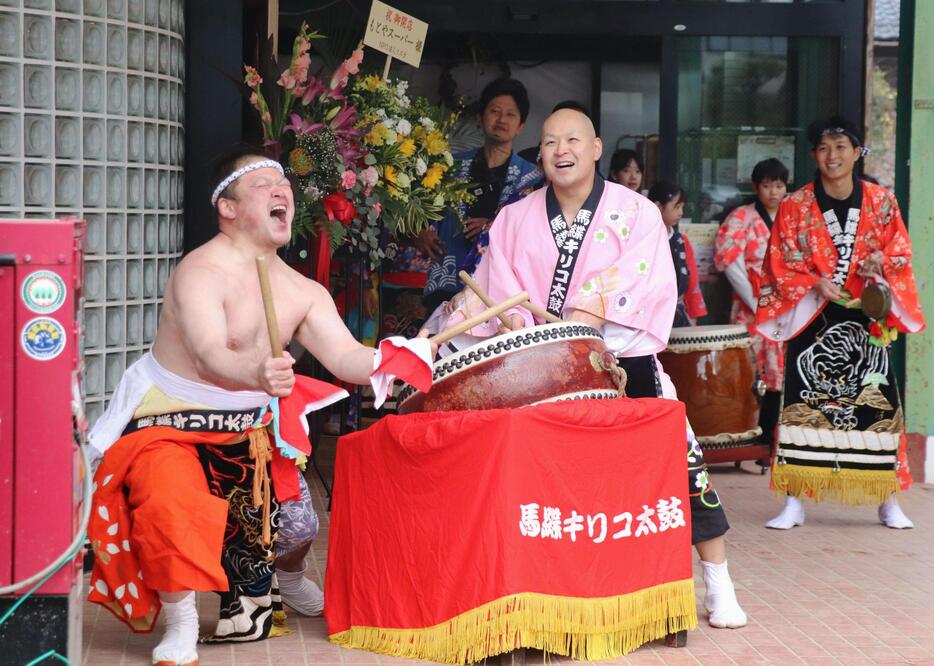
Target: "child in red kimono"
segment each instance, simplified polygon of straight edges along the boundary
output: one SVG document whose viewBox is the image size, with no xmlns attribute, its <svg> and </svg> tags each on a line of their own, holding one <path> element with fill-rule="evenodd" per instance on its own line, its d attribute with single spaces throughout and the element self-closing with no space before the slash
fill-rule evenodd
<svg viewBox="0 0 934 666">
<path fill-rule="evenodd" d="M 751 178 L 756 198 L 755 202 L 737 208 L 729 214 L 718 230 L 715 245 L 714 267 L 726 276 L 733 289 L 733 301 L 730 319 L 731 323 L 745 325 L 752 337 L 757 371 L 766 386 L 767 391 L 763 399 L 760 414 L 763 441 L 772 443 L 780 405 L 784 363 L 782 343 L 769 340 L 757 332 L 755 324 L 756 304 L 762 279 L 763 264 L 773 222 L 787 191 L 789 171 L 778 159 L 770 158 L 756 163 Z"/>
</svg>

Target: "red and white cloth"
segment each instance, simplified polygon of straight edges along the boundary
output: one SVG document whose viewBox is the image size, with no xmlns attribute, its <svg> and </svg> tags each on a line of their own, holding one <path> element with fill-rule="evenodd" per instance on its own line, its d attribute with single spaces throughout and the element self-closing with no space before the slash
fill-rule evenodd
<svg viewBox="0 0 934 666">
<path fill-rule="evenodd" d="M 392 336 L 381 341 L 374 357 L 374 371 L 369 378 L 375 395 L 374 405 L 378 410 L 391 394 L 394 380 L 399 378 L 423 392 L 429 391 L 432 385 L 432 361 L 431 344 L 427 338 L 406 339 L 400 336 Z"/>
</svg>

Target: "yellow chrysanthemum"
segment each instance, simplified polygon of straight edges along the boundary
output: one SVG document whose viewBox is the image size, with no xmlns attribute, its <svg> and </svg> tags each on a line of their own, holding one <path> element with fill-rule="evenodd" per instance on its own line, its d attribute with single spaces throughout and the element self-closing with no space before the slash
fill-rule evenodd
<svg viewBox="0 0 934 666">
<path fill-rule="evenodd" d="M 411 157 L 415 153 L 416 149 L 415 141 L 411 138 L 407 138 L 399 144 L 399 149 L 402 154 L 407 157 Z"/>
<path fill-rule="evenodd" d="M 384 143 L 389 130 L 381 123 L 376 123 L 364 137 L 364 142 L 369 145 L 374 146 L 380 146 Z"/>
<path fill-rule="evenodd" d="M 436 130 L 427 134 L 424 143 L 426 149 L 429 155 L 439 155 L 448 149 L 448 145 L 442 134 Z"/>
<path fill-rule="evenodd" d="M 425 128 L 421 125 L 417 125 L 412 129 L 411 135 L 414 139 L 420 142 L 424 142 L 427 132 Z"/>
<path fill-rule="evenodd" d="M 312 170 L 312 159 L 305 151 L 300 148 L 295 148 L 288 154 L 288 163 L 290 168 L 297 176 L 302 177 L 306 176 Z"/>
<path fill-rule="evenodd" d="M 391 165 L 386 165 L 383 170 L 383 179 L 388 182 L 394 184 L 398 184 L 398 174 L 396 168 Z"/>
<path fill-rule="evenodd" d="M 421 182 L 426 189 L 432 189 L 436 187 L 440 184 L 443 175 L 446 170 L 445 166 L 436 162 L 430 166 L 426 172 Z"/>
</svg>

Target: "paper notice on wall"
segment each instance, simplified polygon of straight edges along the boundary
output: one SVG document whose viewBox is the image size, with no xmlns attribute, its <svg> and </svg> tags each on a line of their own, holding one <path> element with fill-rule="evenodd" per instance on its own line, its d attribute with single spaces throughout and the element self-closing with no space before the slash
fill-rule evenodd
<svg viewBox="0 0 934 666">
<path fill-rule="evenodd" d="M 738 137 L 736 183 L 749 183 L 753 169 L 758 162 L 770 158 L 775 158 L 781 161 L 789 171 L 789 182 L 794 182 L 795 140 L 794 136 L 758 135 L 742 135 Z"/>
<path fill-rule="evenodd" d="M 696 224 L 679 225 L 679 230 L 689 241 L 694 251 L 698 272 L 699 281 L 704 282 L 716 280 L 713 268 L 714 244 L 719 225 L 714 223 L 694 223 Z"/>
<path fill-rule="evenodd" d="M 428 24 L 377 0 L 373 0 L 364 37 L 364 44 L 415 67 L 419 66 L 426 39 Z"/>
</svg>

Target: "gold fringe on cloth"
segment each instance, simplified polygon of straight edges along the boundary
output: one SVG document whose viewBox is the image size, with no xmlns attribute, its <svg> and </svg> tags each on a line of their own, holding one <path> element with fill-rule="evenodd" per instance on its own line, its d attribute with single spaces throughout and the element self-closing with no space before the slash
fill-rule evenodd
<svg viewBox="0 0 934 666">
<path fill-rule="evenodd" d="M 582 660 L 601 660 L 622 656 L 646 643 L 677 631 L 696 628 L 697 621 L 693 578 L 662 584 L 627 594 L 612 597 L 592 598 L 565 597 L 535 593 L 522 593 L 499 598 L 432 627 L 404 629 L 356 626 L 328 637 L 330 641 L 342 647 L 364 649 L 387 655 L 457 664 L 472 663 L 522 647 L 533 648 Z"/>
<path fill-rule="evenodd" d="M 779 494 L 797 497 L 805 496 L 817 501 L 830 501 L 850 505 L 876 505 L 884 503 L 892 493 L 899 491 L 900 485 L 894 470 L 867 470 L 822 468 L 789 464 L 773 464 L 772 469 L 772 480 L 775 490 Z"/>
<path fill-rule="evenodd" d="M 252 496 L 254 508 L 261 506 L 263 507 L 262 543 L 264 547 L 269 547 L 271 543 L 271 535 L 270 514 L 271 508 L 270 501 L 271 497 L 270 493 L 269 464 L 272 458 L 272 452 L 266 427 L 254 427 L 249 430 L 249 457 L 255 461 L 252 489 Z"/>
<path fill-rule="evenodd" d="M 284 610 L 274 610 L 272 613 L 272 625 L 268 637 L 273 638 L 289 635 L 293 632 L 287 627 L 287 616 Z"/>
</svg>

